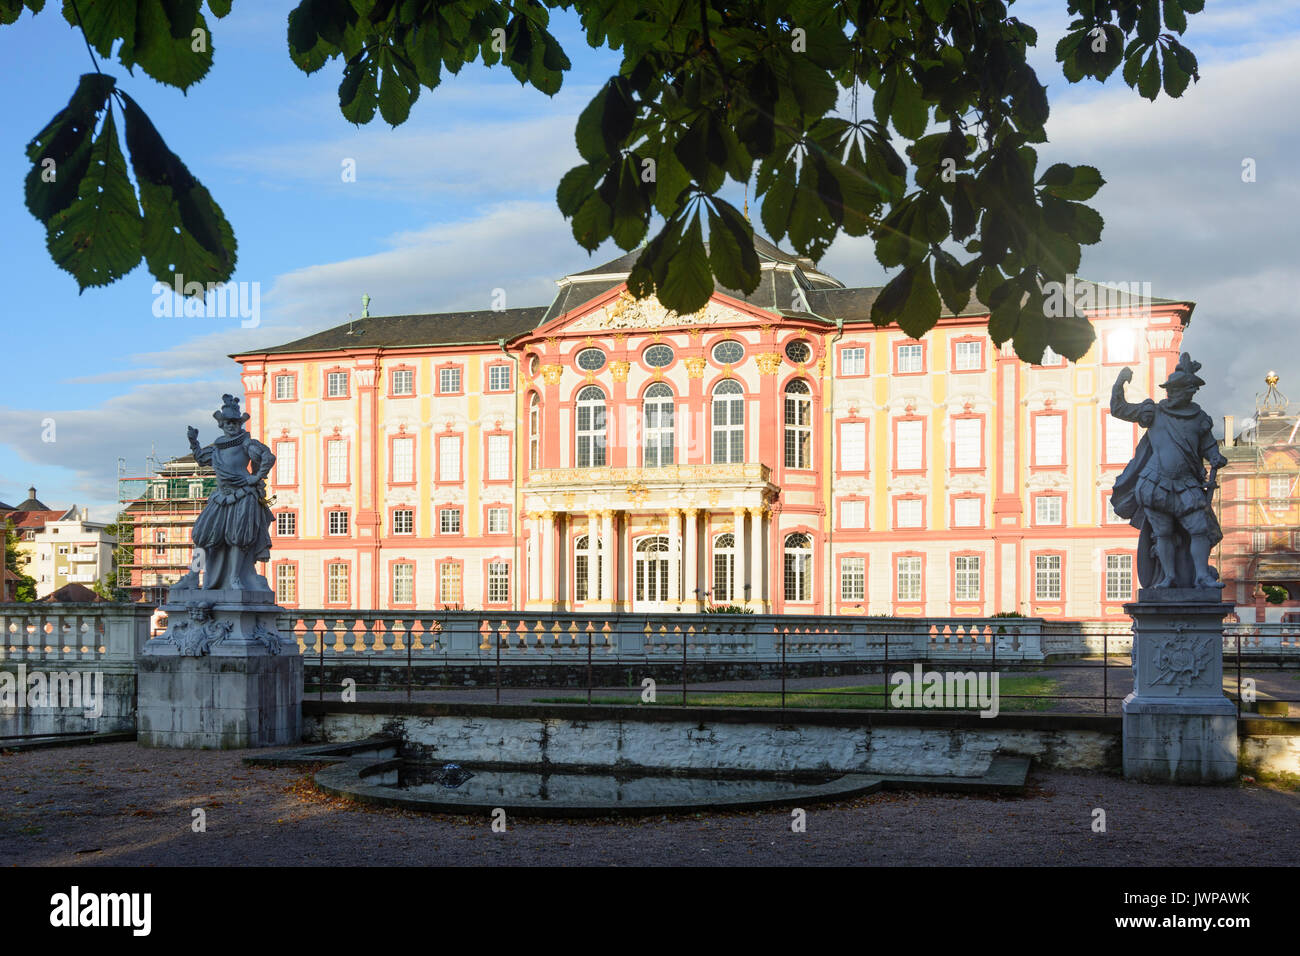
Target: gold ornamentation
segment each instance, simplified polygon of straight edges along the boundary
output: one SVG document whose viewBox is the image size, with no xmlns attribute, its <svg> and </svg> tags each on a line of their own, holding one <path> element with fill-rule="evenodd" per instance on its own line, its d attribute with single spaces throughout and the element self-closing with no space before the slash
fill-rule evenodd
<svg viewBox="0 0 1300 956">
<path fill-rule="evenodd" d="M 572 511 L 576 498 L 575 492 L 564 492 L 563 497 L 566 511 Z"/>
<path fill-rule="evenodd" d="M 594 338 L 588 334 L 583 341 L 585 346 L 590 347 L 594 346 L 595 342 Z"/>
<path fill-rule="evenodd" d="M 696 341 L 702 336 L 702 329 L 698 327 L 693 327 L 688 330 L 688 334 L 692 341 Z"/>
<path fill-rule="evenodd" d="M 656 368 L 653 377 L 654 381 L 658 382 L 662 381 L 663 375 L 662 368 Z"/>
<path fill-rule="evenodd" d="M 683 360 L 690 378 L 703 378 L 704 372 L 706 365 L 706 359 L 701 356 L 692 356 Z"/>
<path fill-rule="evenodd" d="M 610 370 L 613 380 L 619 382 L 626 382 L 630 366 L 630 362 L 623 360 L 610 361 Z"/>
<path fill-rule="evenodd" d="M 541 370 L 545 383 L 549 385 L 557 385 L 561 380 L 563 372 L 563 366 L 556 364 L 542 365 Z"/>
<path fill-rule="evenodd" d="M 827 359 L 826 355 L 822 355 L 817 361 L 818 377 L 825 377 L 827 363 Z"/>
<path fill-rule="evenodd" d="M 707 496 L 710 505 L 716 507 L 720 500 L 721 496 L 721 490 L 715 487 L 709 489 Z"/>
<path fill-rule="evenodd" d="M 756 361 L 760 374 L 767 375 L 772 375 L 777 373 L 781 363 L 781 357 L 778 353 L 773 352 L 760 354 L 756 357 Z"/>
<path fill-rule="evenodd" d="M 643 505 L 646 499 L 649 497 L 650 491 L 642 481 L 638 480 L 626 487 L 625 493 L 629 500 L 633 501 L 638 506 Z"/>
<path fill-rule="evenodd" d="M 554 336 L 547 336 L 544 341 L 550 349 L 554 349 L 557 347 L 559 339 Z"/>
</svg>

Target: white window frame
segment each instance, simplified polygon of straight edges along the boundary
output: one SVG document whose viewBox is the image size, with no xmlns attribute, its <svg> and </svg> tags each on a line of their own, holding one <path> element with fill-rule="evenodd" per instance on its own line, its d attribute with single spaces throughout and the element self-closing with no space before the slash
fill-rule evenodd
<svg viewBox="0 0 1300 956">
<path fill-rule="evenodd" d="M 954 560 L 954 595 L 956 601 L 979 601 L 981 597 L 982 560 L 980 555 L 955 555 Z"/>
<path fill-rule="evenodd" d="M 901 603 L 905 602 L 914 603 L 923 600 L 924 587 L 923 574 L 923 560 L 920 556 L 912 555 L 896 556 L 896 575 L 895 588 L 896 600 Z"/>
<path fill-rule="evenodd" d="M 841 362 L 841 376 L 860 376 L 866 374 L 866 348 L 862 346 L 850 346 L 842 348 L 840 352 Z"/>
<path fill-rule="evenodd" d="M 604 467 L 606 463 L 606 396 L 598 386 L 587 386 L 580 391 L 575 406 L 575 463 L 577 468 Z"/>
<path fill-rule="evenodd" d="M 744 461 L 745 451 L 744 421 L 745 417 L 745 398 L 743 388 L 739 383 L 731 379 L 725 379 L 713 388 L 711 415 L 712 427 L 712 463 L 740 463 Z"/>
<path fill-rule="evenodd" d="M 392 373 L 391 387 L 393 396 L 414 396 L 414 369 L 394 369 Z"/>
<path fill-rule="evenodd" d="M 840 557 L 840 601 L 845 602 L 865 602 L 866 586 L 865 571 L 866 559 L 860 556 Z"/>
<path fill-rule="evenodd" d="M 811 390 L 804 379 L 795 379 L 787 384 L 783 397 L 784 419 L 784 468 L 807 471 L 812 468 L 812 411 Z"/>
</svg>

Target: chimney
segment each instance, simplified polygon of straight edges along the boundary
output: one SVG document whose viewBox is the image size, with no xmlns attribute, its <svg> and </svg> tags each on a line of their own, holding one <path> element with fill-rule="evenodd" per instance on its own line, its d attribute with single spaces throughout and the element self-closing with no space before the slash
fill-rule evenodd
<svg viewBox="0 0 1300 956">
<path fill-rule="evenodd" d="M 36 499 L 36 490 L 34 486 L 30 486 L 28 490 L 28 495 L 29 499 Z"/>
<path fill-rule="evenodd" d="M 1234 425 L 1235 425 L 1234 416 L 1230 415 L 1224 415 L 1224 443 L 1225 447 L 1231 447 L 1235 444 Z"/>
</svg>

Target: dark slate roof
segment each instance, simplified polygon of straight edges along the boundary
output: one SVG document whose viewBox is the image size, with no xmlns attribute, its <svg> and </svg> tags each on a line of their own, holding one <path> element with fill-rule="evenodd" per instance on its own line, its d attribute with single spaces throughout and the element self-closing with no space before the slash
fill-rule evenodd
<svg viewBox="0 0 1300 956">
<path fill-rule="evenodd" d="M 33 496 L 26 499 L 13 510 L 18 511 L 52 511 L 49 507 Z"/>
<path fill-rule="evenodd" d="M 524 308 L 362 318 L 282 345 L 232 354 L 232 356 L 341 350 L 363 348 L 385 348 L 458 344 L 493 343 L 502 338 L 509 339 L 535 328 L 548 309 L 544 306 Z"/>
<path fill-rule="evenodd" d="M 0 502 L 0 513 L 2 513 L 14 510 L 13 506 L 7 504 L 3 502 Z"/>
</svg>

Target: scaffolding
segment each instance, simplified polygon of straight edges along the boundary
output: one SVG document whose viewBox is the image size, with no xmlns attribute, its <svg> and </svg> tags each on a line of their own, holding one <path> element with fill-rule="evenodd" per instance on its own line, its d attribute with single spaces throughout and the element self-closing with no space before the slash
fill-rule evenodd
<svg viewBox="0 0 1300 956">
<path fill-rule="evenodd" d="M 1245 421 L 1234 436 L 1230 418 L 1225 427 L 1224 453 L 1230 464 L 1220 472 L 1219 510 L 1224 536 L 1218 547 L 1218 565 L 1225 584 L 1225 599 L 1237 602 L 1240 614 L 1253 606 L 1255 621 L 1284 620 L 1286 615 L 1300 616 L 1300 522 L 1300 448 L 1297 444 L 1300 416 L 1290 410 L 1290 400 L 1278 389 L 1279 376 L 1271 370 L 1265 378 L 1266 391 L 1256 396 L 1254 417 Z M 1285 599 L 1279 604 L 1268 599 L 1268 591 Z"/>
<path fill-rule="evenodd" d="M 189 569 L 192 559 L 191 528 L 217 483 L 211 467 L 198 465 L 191 454 L 160 461 L 154 452 L 145 459 L 144 475 L 128 475 L 125 458 L 118 458 L 117 586 L 128 593 L 130 601 L 159 604 L 165 599 L 167 588 Z"/>
</svg>

